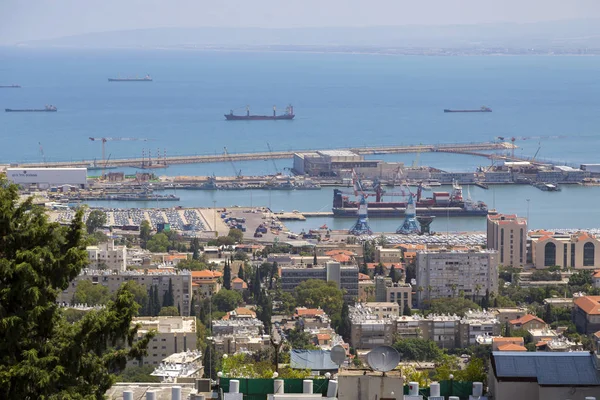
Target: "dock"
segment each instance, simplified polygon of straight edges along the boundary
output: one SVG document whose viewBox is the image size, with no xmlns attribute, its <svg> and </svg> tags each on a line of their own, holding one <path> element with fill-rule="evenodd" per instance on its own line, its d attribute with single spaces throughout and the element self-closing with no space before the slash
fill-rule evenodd
<svg viewBox="0 0 600 400">
<path fill-rule="evenodd" d="M 438 152 L 446 152 L 464 154 L 485 155 L 479 151 L 500 150 L 508 150 L 517 146 L 507 142 L 480 142 L 476 143 L 453 144 L 409 145 L 342 148 L 333 150 L 342 150 L 351 151 L 360 155 L 396 154 L 407 153 Z M 295 153 L 317 152 L 325 149 L 311 149 L 309 150 L 298 150 L 263 152 L 238 153 L 203 155 L 169 156 L 160 159 L 167 165 L 182 164 L 213 163 L 233 161 L 248 161 L 274 159 L 292 159 Z M 65 161 L 38 163 L 25 163 L 17 165 L 24 168 L 45 167 L 87 167 L 93 164 L 95 160 L 85 160 L 73 161 Z M 141 167 L 144 161 L 141 157 L 133 158 L 111 159 L 106 166 L 115 167 Z"/>
</svg>

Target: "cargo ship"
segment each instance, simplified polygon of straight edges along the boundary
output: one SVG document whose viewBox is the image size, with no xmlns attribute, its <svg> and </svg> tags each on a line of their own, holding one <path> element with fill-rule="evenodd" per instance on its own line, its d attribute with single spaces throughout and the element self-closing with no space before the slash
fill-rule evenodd
<svg viewBox="0 0 600 400">
<path fill-rule="evenodd" d="M 224 115 L 227 120 L 291 120 L 295 117 L 294 110 L 293 106 L 289 105 L 285 110 L 285 114 L 277 115 L 276 111 L 276 107 L 273 107 L 273 116 L 263 115 L 251 115 L 249 107 L 246 107 L 246 115 L 235 115 L 232 109 L 229 114 Z"/>
<path fill-rule="evenodd" d="M 488 107 L 484 106 L 480 107 L 482 108 L 476 109 L 468 109 L 458 110 L 448 109 L 444 109 L 444 113 L 475 113 L 488 112 L 492 112 L 492 109 Z"/>
<path fill-rule="evenodd" d="M 12 85 L 0 85 L 0 88 L 21 88 L 21 86 L 19 85 L 14 84 Z"/>
<path fill-rule="evenodd" d="M 110 82 L 149 82 L 153 81 L 149 74 L 142 78 L 108 78 L 109 83 Z"/>
<path fill-rule="evenodd" d="M 437 191 L 433 192 L 433 197 L 429 198 L 421 198 L 422 188 L 418 187 L 415 197 L 416 215 L 459 217 L 472 216 L 486 216 L 488 212 L 488 208 L 486 204 L 480 201 L 475 202 L 470 199 L 463 199 L 462 191 L 462 187 L 455 183 L 452 192 L 445 192 Z M 379 184 L 375 189 L 376 200 L 372 202 L 367 203 L 369 217 L 404 217 L 408 201 L 391 202 L 383 201 L 383 196 L 385 193 Z M 351 200 L 338 189 L 334 189 L 333 210 L 334 217 L 356 217 L 358 209 L 358 201 Z M 407 194 L 403 193 L 399 195 L 414 196 L 410 193 Z"/>
<path fill-rule="evenodd" d="M 5 112 L 56 112 L 58 108 L 52 105 L 47 105 L 42 109 L 5 109 Z"/>
</svg>

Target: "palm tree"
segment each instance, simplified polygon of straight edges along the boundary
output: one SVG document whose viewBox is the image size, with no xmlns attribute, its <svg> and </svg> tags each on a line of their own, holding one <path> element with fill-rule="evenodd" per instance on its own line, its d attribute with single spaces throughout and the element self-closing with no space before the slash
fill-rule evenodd
<svg viewBox="0 0 600 400">
<path fill-rule="evenodd" d="M 429 301 L 431 301 L 431 297 L 432 287 L 433 286 L 429 285 L 427 286 L 428 296 Z"/>
<path fill-rule="evenodd" d="M 417 290 L 419 294 L 418 298 L 419 300 L 419 304 L 421 304 L 422 300 L 422 293 L 424 289 L 422 286 L 419 286 L 417 289 Z"/>
<path fill-rule="evenodd" d="M 457 284 L 452 284 L 451 287 L 453 295 L 453 297 L 456 297 L 456 294 Z"/>
</svg>

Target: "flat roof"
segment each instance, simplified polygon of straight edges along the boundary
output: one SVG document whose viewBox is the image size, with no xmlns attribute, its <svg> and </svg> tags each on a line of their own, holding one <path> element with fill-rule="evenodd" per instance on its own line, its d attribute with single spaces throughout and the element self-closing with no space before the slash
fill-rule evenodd
<svg viewBox="0 0 600 400">
<path fill-rule="evenodd" d="M 359 155 L 349 150 L 322 150 L 317 152 L 319 153 L 319 154 L 328 156 L 337 157 L 354 157 L 359 156 Z"/>
</svg>

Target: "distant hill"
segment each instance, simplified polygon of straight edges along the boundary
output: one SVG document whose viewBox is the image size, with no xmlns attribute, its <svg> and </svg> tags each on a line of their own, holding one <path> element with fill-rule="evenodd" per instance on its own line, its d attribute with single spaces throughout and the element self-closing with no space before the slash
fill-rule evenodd
<svg viewBox="0 0 600 400">
<path fill-rule="evenodd" d="M 220 46 L 233 47 L 256 46 L 363 46 L 407 48 L 415 47 L 437 48 L 508 47 L 514 48 L 555 47 L 600 48 L 600 20 L 570 20 L 524 24 L 506 23 L 496 24 L 428 26 L 416 25 L 377 27 L 263 29 L 259 28 L 163 28 L 93 33 L 60 38 L 25 42 L 20 44 L 36 46 L 113 47 L 147 47 L 196 46 L 201 47 Z"/>
</svg>

